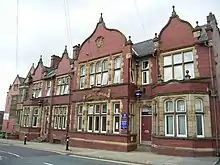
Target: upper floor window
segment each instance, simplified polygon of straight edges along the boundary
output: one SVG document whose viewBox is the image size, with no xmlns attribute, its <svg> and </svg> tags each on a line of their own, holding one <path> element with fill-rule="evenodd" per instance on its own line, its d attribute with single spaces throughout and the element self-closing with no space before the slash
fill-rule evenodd
<svg viewBox="0 0 220 165">
<path fill-rule="evenodd" d="M 51 80 L 47 80 L 46 83 L 46 90 L 45 93 L 46 91 L 46 96 L 50 96 L 51 92 Z"/>
<path fill-rule="evenodd" d="M 131 66 L 130 75 L 130 79 L 131 83 L 135 83 L 136 79 L 136 63 L 135 59 L 131 59 Z"/>
<path fill-rule="evenodd" d="M 57 84 L 56 95 L 62 95 L 70 93 L 69 92 L 70 81 L 70 77 L 68 76 L 65 77 L 57 78 Z"/>
<path fill-rule="evenodd" d="M 120 83 L 121 81 L 121 57 L 116 57 L 114 60 L 114 78 L 113 83 Z"/>
<path fill-rule="evenodd" d="M 17 91 L 19 86 L 20 85 L 16 84 L 14 86 L 14 91 Z"/>
<path fill-rule="evenodd" d="M 186 70 L 188 70 L 191 77 L 192 78 L 194 78 L 194 66 L 193 53 L 192 51 L 188 51 L 186 52 L 182 52 L 175 54 L 167 55 L 169 56 L 164 56 L 163 61 L 164 59 L 164 81 L 167 81 L 173 79 L 181 80 L 185 77 L 186 73 Z"/>
<path fill-rule="evenodd" d="M 80 67 L 80 81 L 79 85 L 80 89 L 83 89 L 85 86 L 85 79 L 86 69 L 85 65 L 84 65 Z"/>
<path fill-rule="evenodd" d="M 186 104 L 185 100 L 176 100 L 175 102 L 173 101 L 167 101 L 164 103 L 165 121 L 165 136 L 172 136 L 183 137 L 187 137 L 187 127 L 186 110 Z"/>
<path fill-rule="evenodd" d="M 142 68 L 142 84 L 144 85 L 145 84 L 149 84 L 149 64 L 148 60 L 144 60 L 143 62 L 142 60 L 141 70 Z"/>
<path fill-rule="evenodd" d="M 39 83 L 34 83 L 33 88 L 33 97 L 35 98 L 42 97 L 42 82 L 37 82 Z"/>
<path fill-rule="evenodd" d="M 195 105 L 196 121 L 196 131 L 197 137 L 204 137 L 204 114 L 203 101 L 200 99 L 196 99 L 195 101 Z"/>
</svg>

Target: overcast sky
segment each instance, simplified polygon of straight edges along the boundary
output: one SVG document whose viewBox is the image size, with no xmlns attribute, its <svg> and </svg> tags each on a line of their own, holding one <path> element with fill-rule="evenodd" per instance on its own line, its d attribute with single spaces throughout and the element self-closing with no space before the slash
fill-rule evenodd
<svg viewBox="0 0 220 165">
<path fill-rule="evenodd" d="M 168 21 L 172 11 L 172 5 L 175 5 L 176 11 L 180 18 L 189 21 L 194 27 L 197 20 L 201 24 L 206 24 L 206 17 L 210 11 L 214 13 L 218 21 L 220 22 L 220 12 L 219 8 L 220 4 L 220 0 L 183 0 L 109 0 L 68 0 L 69 15 L 71 28 L 71 37 L 67 37 L 65 11 L 64 4 L 64 0 L 19 0 L 19 42 L 18 65 L 18 69 L 16 69 L 16 0 L 0 0 L 0 19 L 1 23 L 0 28 L 0 50 L 1 58 L 0 62 L 1 70 L 0 101 L 0 110 L 4 110 L 5 106 L 6 94 L 10 85 L 13 81 L 17 74 L 25 77 L 31 65 L 34 61 L 35 67 L 41 54 L 43 55 L 43 60 L 45 65 L 49 65 L 51 55 L 55 54 L 60 56 L 67 44 L 70 51 L 71 42 L 74 45 L 81 43 L 92 33 L 100 16 L 101 11 L 103 13 L 103 17 L 107 27 L 119 29 L 122 32 L 127 36 L 131 35 L 133 43 L 151 38 L 153 38 L 155 32 L 159 33 L 162 28 Z"/>
</svg>

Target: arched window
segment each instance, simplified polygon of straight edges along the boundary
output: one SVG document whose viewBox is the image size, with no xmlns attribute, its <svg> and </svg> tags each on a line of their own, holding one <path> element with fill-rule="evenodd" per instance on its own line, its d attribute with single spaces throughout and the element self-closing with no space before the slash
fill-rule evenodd
<svg viewBox="0 0 220 165">
<path fill-rule="evenodd" d="M 96 65 L 96 85 L 99 86 L 101 85 L 101 78 L 102 66 L 101 62 L 97 62 Z"/>
<path fill-rule="evenodd" d="M 173 101 L 165 101 L 164 105 L 165 119 L 165 135 L 168 136 L 174 136 L 174 110 Z"/>
<path fill-rule="evenodd" d="M 203 101 L 200 99 L 195 99 L 195 105 L 196 121 L 196 129 L 197 137 L 204 137 L 204 114 Z"/>
<path fill-rule="evenodd" d="M 116 84 L 121 82 L 121 57 L 117 57 L 116 59 L 115 57 L 114 64 L 114 78 L 113 83 L 115 83 Z"/>
<path fill-rule="evenodd" d="M 90 81 L 90 87 L 93 87 L 95 84 L 95 65 L 92 63 L 90 66 L 90 79 L 89 77 Z"/>
<path fill-rule="evenodd" d="M 105 60 L 102 62 L 102 85 L 107 85 L 108 83 L 108 62 L 109 61 Z"/>
<path fill-rule="evenodd" d="M 186 104 L 185 100 L 177 100 L 176 103 L 176 128 L 177 128 L 176 132 L 178 137 L 186 137 L 187 135 L 187 126 L 186 111 Z"/>
<path fill-rule="evenodd" d="M 80 67 L 80 89 L 83 89 L 85 86 L 85 75 L 86 69 L 84 65 Z"/>
</svg>

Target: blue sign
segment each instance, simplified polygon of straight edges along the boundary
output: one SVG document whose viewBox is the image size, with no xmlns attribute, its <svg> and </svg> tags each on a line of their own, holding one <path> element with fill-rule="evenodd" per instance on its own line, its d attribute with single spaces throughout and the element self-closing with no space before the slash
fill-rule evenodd
<svg viewBox="0 0 220 165">
<path fill-rule="evenodd" d="M 141 98 L 142 94 L 142 91 L 138 89 L 138 90 L 135 91 L 135 95 L 137 98 Z"/>
<path fill-rule="evenodd" d="M 122 119 L 127 119 L 127 113 L 124 113 L 121 115 Z"/>
<path fill-rule="evenodd" d="M 122 130 L 126 130 L 128 128 L 128 124 L 126 119 L 125 121 L 121 121 L 121 128 Z"/>
</svg>

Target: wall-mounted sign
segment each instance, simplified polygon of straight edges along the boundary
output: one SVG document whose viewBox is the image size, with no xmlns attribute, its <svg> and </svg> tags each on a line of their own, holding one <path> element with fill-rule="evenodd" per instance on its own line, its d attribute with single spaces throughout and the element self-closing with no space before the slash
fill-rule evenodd
<svg viewBox="0 0 220 165">
<path fill-rule="evenodd" d="M 123 113 L 121 116 L 122 119 L 127 119 L 127 115 L 128 117 L 127 113 Z"/>
<path fill-rule="evenodd" d="M 122 130 L 126 130 L 128 127 L 128 125 L 127 120 L 123 120 L 125 121 L 121 121 L 121 128 Z"/>
<path fill-rule="evenodd" d="M 142 94 L 142 91 L 138 89 L 138 90 L 135 91 L 135 95 L 137 98 L 141 98 Z"/>
<path fill-rule="evenodd" d="M 9 120 L 9 113 L 4 113 L 3 121 L 4 120 Z"/>
</svg>

